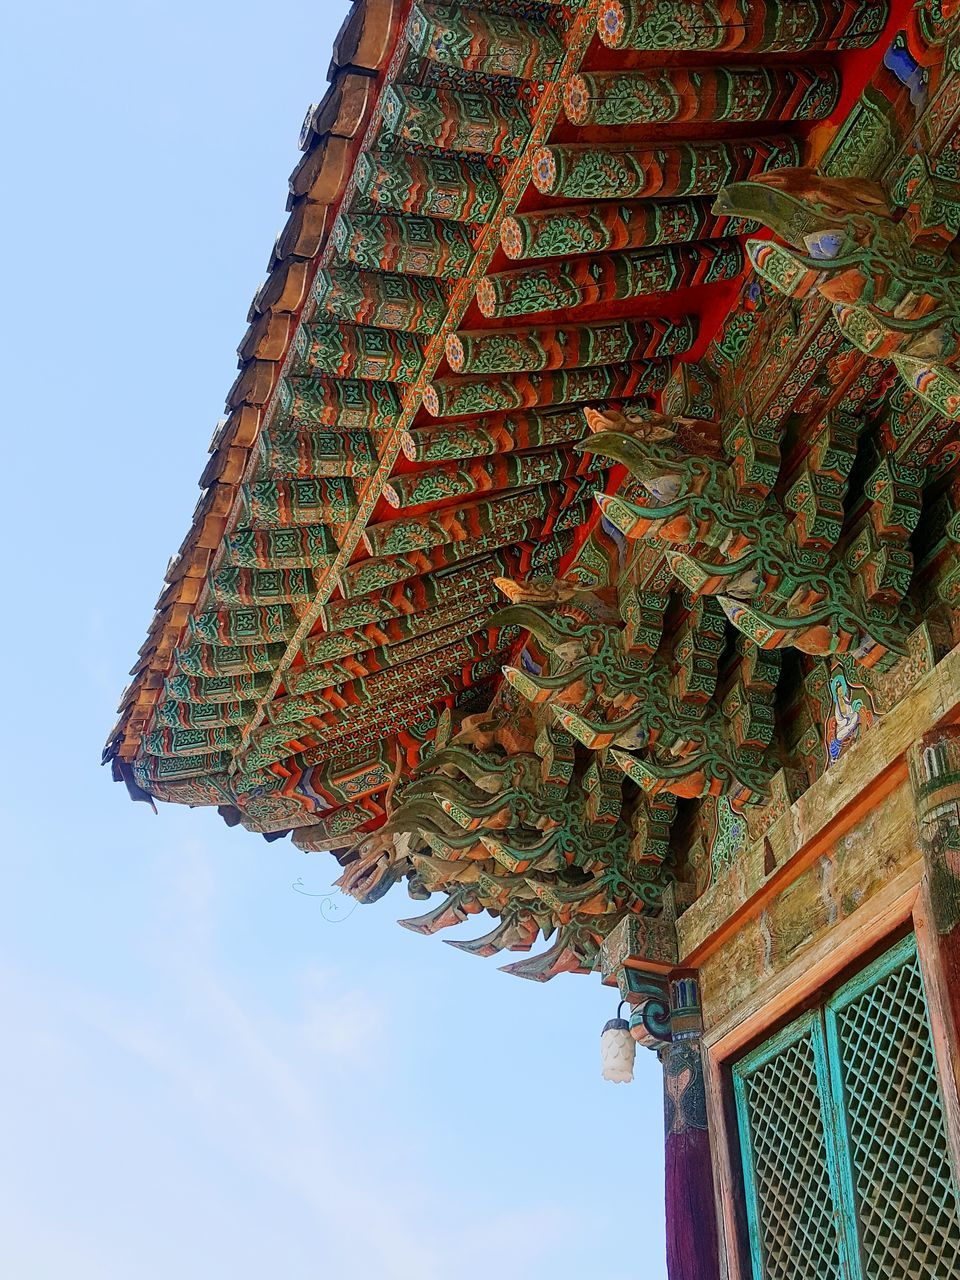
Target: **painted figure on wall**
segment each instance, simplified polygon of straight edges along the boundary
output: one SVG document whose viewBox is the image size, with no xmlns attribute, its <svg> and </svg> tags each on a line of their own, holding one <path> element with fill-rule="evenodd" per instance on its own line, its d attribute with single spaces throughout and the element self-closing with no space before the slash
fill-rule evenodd
<svg viewBox="0 0 960 1280">
<path fill-rule="evenodd" d="M 867 691 L 860 686 L 851 685 L 843 671 L 837 670 L 832 676 L 830 682 L 831 710 L 825 725 L 825 741 L 830 763 L 835 763 L 847 748 L 857 741 L 861 733 L 872 724 L 875 717 L 867 699 L 858 695 Z"/>
</svg>

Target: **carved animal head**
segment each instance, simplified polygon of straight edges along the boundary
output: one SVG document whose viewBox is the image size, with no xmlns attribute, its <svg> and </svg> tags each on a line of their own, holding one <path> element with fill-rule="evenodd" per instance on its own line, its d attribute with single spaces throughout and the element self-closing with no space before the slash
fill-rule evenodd
<svg viewBox="0 0 960 1280">
<path fill-rule="evenodd" d="M 626 406 L 626 412 L 614 409 L 598 410 L 588 406 L 584 411 L 589 428 L 593 433 L 617 432 L 653 443 L 672 441 L 676 436 L 678 424 L 688 420 L 672 418 L 654 411 Z"/>
<path fill-rule="evenodd" d="M 559 579 L 551 579 L 541 578 L 522 581 L 504 577 L 494 578 L 494 585 L 514 604 L 530 604 L 544 606 L 563 604 L 573 599 L 580 589 L 575 584 Z"/>
</svg>

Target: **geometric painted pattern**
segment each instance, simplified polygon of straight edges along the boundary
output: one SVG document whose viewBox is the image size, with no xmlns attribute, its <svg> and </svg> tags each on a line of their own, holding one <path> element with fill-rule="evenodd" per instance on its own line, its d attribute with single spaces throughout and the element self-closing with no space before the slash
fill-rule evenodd
<svg viewBox="0 0 960 1280">
<path fill-rule="evenodd" d="M 105 755 L 134 798 L 218 805 L 227 821 L 273 836 L 303 825 L 312 848 L 329 834 L 357 836 L 334 845 L 348 890 L 372 901 L 395 882 L 417 900 L 441 890 L 456 861 L 456 907 L 437 911 L 437 927 L 484 909 L 502 922 L 476 951 L 523 950 L 565 926 L 547 961 L 509 967 L 527 978 L 586 970 L 616 914 L 652 907 L 651 891 L 675 876 L 696 891 L 732 866 L 749 835 L 748 806 L 770 809 L 770 790 L 791 801 L 881 713 L 872 675 L 885 676 L 904 654 L 907 626 L 945 605 L 942 639 L 960 640 L 960 525 L 955 521 L 959 410 L 943 416 L 960 376 L 960 322 L 925 331 L 960 289 L 939 246 L 956 227 L 940 188 L 905 170 L 882 199 L 866 179 L 881 176 L 873 156 L 842 158 L 829 182 L 811 168 L 828 133 L 810 127 L 833 112 L 838 84 L 862 134 L 870 60 L 837 61 L 837 49 L 870 47 L 895 15 L 886 0 L 570 0 L 469 0 L 464 5 L 356 0 L 334 51 L 331 88 L 307 119 L 283 230 L 241 346 L 241 370 L 211 448 L 191 531 L 172 564 Z M 880 84 L 892 88 L 890 156 L 911 136 L 924 137 L 923 166 L 939 165 L 944 131 L 926 120 L 943 87 L 929 29 L 915 26 L 892 60 L 871 55 Z M 467 888 L 491 849 L 443 807 L 466 795 L 502 863 L 515 858 L 470 753 L 490 732 L 519 846 L 533 839 L 547 879 L 500 884 L 505 900 Z M 536 787 L 576 784 L 584 817 L 528 828 L 528 772 Z M 346 751 L 377 749 L 378 788 L 346 798 L 326 772 Z M 614 841 L 588 870 L 576 829 L 620 822 L 635 867 L 620 868 Z M 489 731 L 469 690 L 490 683 L 500 721 Z M 657 71 L 655 53 L 687 41 L 696 60 Z M 888 357 L 913 370 L 894 403 Z M 946 362 L 932 382 L 922 361 L 933 350 Z M 694 803 L 689 819 L 672 825 L 677 797 Z M 748 51 L 775 56 L 772 67 L 743 64 Z M 809 70 L 781 58 L 823 51 Z M 498 756 L 520 757 L 522 787 Z M 922 66 L 925 107 L 909 72 Z M 777 238 L 742 241 L 765 227 Z"/>
</svg>

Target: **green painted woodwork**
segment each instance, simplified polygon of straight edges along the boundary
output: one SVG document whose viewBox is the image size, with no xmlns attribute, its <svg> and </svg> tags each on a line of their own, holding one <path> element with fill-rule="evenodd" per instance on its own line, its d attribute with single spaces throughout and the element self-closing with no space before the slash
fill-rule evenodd
<svg viewBox="0 0 960 1280">
<path fill-rule="evenodd" d="M 358 193 L 386 212 L 409 213 L 458 222 L 484 221 L 492 215 L 500 201 L 501 189 L 492 171 L 480 160 L 449 155 L 439 155 L 361 152 L 354 173 Z"/>
<path fill-rule="evenodd" d="M 299 623 L 300 611 L 288 604 L 275 603 L 261 606 L 246 606 L 199 612 L 192 615 L 188 621 L 189 632 L 196 640 L 212 644 L 251 645 L 290 640 Z"/>
<path fill-rule="evenodd" d="M 806 1015 L 734 1066 L 734 1083 L 744 1169 L 754 1280 L 824 1280 L 904 1280 L 955 1275 L 960 1264 L 960 1215 L 916 942 L 912 934 L 839 989 L 822 1008 Z"/>
<path fill-rule="evenodd" d="M 176 756 L 181 755 L 193 757 L 198 754 L 220 758 L 223 752 L 228 752 L 238 744 L 241 730 L 231 725 L 211 728 L 162 728 L 153 730 L 144 736 L 143 750 L 147 755 L 162 756 Z"/>
<path fill-rule="evenodd" d="M 144 790 L 152 791 L 154 784 L 168 784 L 187 779 L 197 779 L 196 783 L 181 794 L 172 793 L 171 797 L 175 802 L 213 804 L 220 804 L 230 792 L 209 784 L 209 779 L 220 776 L 225 779 L 231 756 L 229 750 L 211 753 L 171 756 L 161 756 L 145 753 L 138 758 L 134 768 L 135 779 Z"/>
<path fill-rule="evenodd" d="M 295 354 L 291 372 L 298 374 L 320 373 L 333 376 L 388 381 L 409 381 L 415 379 L 423 365 L 425 350 L 423 343 L 415 334 L 376 327 L 322 323 L 300 325 L 294 343 Z"/>
<path fill-rule="evenodd" d="M 939 246 L 930 250 L 912 219 L 894 220 L 884 190 L 877 185 L 823 178 L 801 171 L 795 176 L 771 173 L 731 185 L 715 203 L 715 212 L 747 216 L 755 214 L 789 244 L 756 240 L 747 242 L 748 254 L 756 272 L 779 292 L 799 301 L 816 292 L 833 305 L 836 323 L 841 333 L 863 354 L 891 358 L 908 386 L 940 413 L 952 419 L 960 418 L 960 380 L 950 366 L 960 360 L 960 266 Z"/>
<path fill-rule="evenodd" d="M 461 331 L 448 337 L 446 347 L 447 361 L 456 372 L 473 374 L 534 371 L 612 364 L 631 360 L 681 354 L 691 347 L 698 333 L 695 317 L 684 316 L 674 319 L 648 318 L 580 326 L 572 325 L 543 326 L 523 330 Z"/>
<path fill-rule="evenodd" d="M 274 528 L 321 523 L 332 524 L 343 523 L 356 513 L 357 505 L 356 493 L 350 480 L 345 477 L 265 478 L 241 487 L 240 498 L 244 522 L 255 528 Z"/>
<path fill-rule="evenodd" d="M 416 216 L 394 217 L 356 213 L 340 215 L 334 226 L 332 238 L 341 256 L 358 267 L 419 277 L 455 278 L 463 274 L 472 262 L 474 250 L 469 232 L 456 221 Z M 394 288 L 395 304 L 404 309 L 418 307 L 425 294 L 425 285 L 417 281 L 415 287 Z M 377 293 L 381 295 L 389 291 L 388 282 L 381 281 Z"/>
<path fill-rule="evenodd" d="M 504 649 L 491 648 L 489 634 L 436 649 L 425 659 L 374 675 L 338 688 L 338 699 L 347 700 L 354 710 L 349 723 L 345 725 L 339 710 L 326 711 L 326 699 L 307 694 L 309 713 L 293 724 L 265 725 L 256 731 L 251 748 L 251 767 L 265 767 L 301 751 L 308 745 L 333 744 L 363 728 L 374 731 L 374 740 L 380 740 L 385 728 L 384 711 L 395 711 L 398 703 L 418 699 L 420 687 L 431 687 L 430 680 L 448 681 L 444 687 L 451 690 L 469 683 L 478 683 L 494 674 L 505 659 L 509 641 Z"/>
<path fill-rule="evenodd" d="M 960 421 L 960 378 L 953 369 L 943 367 L 934 362 L 898 353 L 891 358 L 907 386 L 914 390 L 935 411 L 953 421 Z"/>
<path fill-rule="evenodd" d="M 455 377 L 436 380 L 427 387 L 423 399 L 424 408 L 435 418 L 453 418 L 601 399 L 653 394 L 662 389 L 669 371 L 667 361 L 655 359 L 589 368 L 525 374 L 514 377 Z"/>
<path fill-rule="evenodd" d="M 518 453 L 470 462 L 459 466 L 448 464 L 394 477 L 385 488 L 384 497 L 391 506 L 400 508 L 425 504 L 487 491 L 513 489 L 555 481 L 585 470 L 577 456 L 559 449 L 547 452 Z"/>
<path fill-rule="evenodd" d="M 371 557 L 347 567 L 342 578 L 344 592 L 350 597 L 383 588 L 415 577 L 420 573 L 446 568 L 461 561 L 511 545 L 521 547 L 532 539 L 538 539 L 543 529 L 575 529 L 584 521 L 589 507 L 589 495 L 576 493 L 563 507 L 567 494 L 555 488 L 549 495 L 544 495 L 537 515 L 516 519 L 514 506 L 505 513 L 506 518 L 488 531 L 477 531 L 458 541 L 439 543 L 424 550 L 413 548 L 408 552 Z M 546 538 L 542 546 L 533 546 L 530 553 L 534 564 L 549 563 L 553 540 Z"/>
<path fill-rule="evenodd" d="M 597 959 L 596 929 L 607 930 L 624 918 L 624 906 L 633 896 L 649 903 L 658 893 L 663 873 L 654 856 L 645 861 L 635 814 L 624 810 L 615 771 L 595 762 L 583 777 L 584 805 L 572 771 L 573 745 L 562 730 L 545 728 L 528 748 L 504 757 L 499 750 L 511 736 L 506 720 L 490 721 L 477 744 L 468 730 L 435 753 L 423 775 L 408 787 L 392 824 L 423 843 L 413 857 L 416 881 L 427 890 L 447 894 L 440 906 L 403 924 L 419 933 L 432 934 L 486 907 L 502 918 L 494 931 L 456 946 L 482 957 L 506 950 L 526 951 L 541 932 L 548 935 L 559 920 L 558 940 L 545 953 L 506 967 L 506 971 L 541 982 L 560 972 L 586 972 Z M 512 723 L 527 736 L 522 715 Z"/>
<path fill-rule="evenodd" d="M 275 425 L 295 429 L 307 426 L 332 426 L 346 428 L 386 428 L 392 423 L 400 407 L 399 393 L 391 384 L 343 378 L 315 377 L 292 377 L 281 379 Z"/>
<path fill-rule="evenodd" d="M 518 102 L 508 97 L 430 88 L 405 84 L 393 84 L 386 88 L 381 99 L 383 118 L 381 141 L 403 147 L 430 146 L 461 153 L 495 154 L 508 159 L 515 159 L 524 148 L 530 131 L 530 120 L 527 110 Z"/>
<path fill-rule="evenodd" d="M 432 611 L 427 610 L 408 617 L 398 616 L 385 623 L 379 620 L 360 624 L 347 633 L 319 634 L 306 641 L 303 647 L 305 666 L 290 675 L 286 685 L 290 692 L 300 692 L 360 678 L 365 667 L 371 673 L 423 655 L 445 643 L 445 638 L 458 640 L 482 628 L 487 616 L 484 593 L 465 593 L 462 599 Z M 333 667 L 342 667 L 345 674 L 336 677 Z"/>
<path fill-rule="evenodd" d="M 289 683 L 292 694 L 309 696 L 281 696 L 270 703 L 267 723 L 280 724 L 307 719 L 316 714 L 316 704 L 312 697 L 313 691 L 331 689 L 356 681 L 369 682 L 380 673 L 422 659 L 455 667 L 484 653 L 483 643 L 472 638 L 485 629 L 486 614 L 473 612 L 458 620 L 453 610 L 446 617 L 432 619 L 433 627 L 425 619 L 405 633 L 402 627 L 396 630 L 395 643 L 373 647 L 370 640 L 340 661 L 329 661 L 316 666 L 316 656 L 309 654 L 310 669 L 292 676 Z M 335 704 L 323 698 L 324 710 L 334 709 Z M 501 638 L 504 648 L 511 637 Z"/>
<path fill-rule="evenodd" d="M 591 205 L 544 209 L 504 218 L 500 240 L 504 251 L 510 259 L 538 259 L 634 248 L 720 237 L 724 234 L 752 228 L 757 224 L 716 217 L 710 212 L 710 202 L 707 198 L 631 202 L 610 201 Z"/>
<path fill-rule="evenodd" d="M 706 121 L 749 123 L 763 120 L 782 121 L 820 120 L 828 116 L 837 104 L 841 85 L 837 68 L 739 66 L 738 67 L 662 68 L 641 71 L 581 73 L 570 78 L 564 90 L 564 110 L 572 124 L 613 126 Z"/>
<path fill-rule="evenodd" d="M 586 433 L 587 428 L 581 408 L 540 413 L 521 413 L 464 424 L 455 423 L 413 429 L 403 435 L 402 448 L 405 457 L 412 461 L 425 462 L 445 461 L 514 451 L 519 448 L 554 445 L 559 446 L 578 440 Z"/>
<path fill-rule="evenodd" d="M 309 430 L 305 431 L 263 431 L 258 440 L 261 474 L 275 477 L 356 476 L 369 476 L 375 473 L 379 462 L 375 440 L 371 432 L 356 430 Z"/>
<path fill-rule="evenodd" d="M 176 664 L 184 674 L 191 676 L 240 676 L 249 673 L 270 672 L 283 655 L 286 646 L 280 643 L 240 645 L 213 645 L 200 643 L 185 646 L 176 650 L 174 656 Z"/>
<path fill-rule="evenodd" d="M 483 8 L 414 3 L 405 33 L 410 45 L 420 55 L 443 66 L 497 76 L 506 76 L 537 80 L 551 75 L 562 56 L 562 43 L 546 24 Z"/>
<path fill-rule="evenodd" d="M 379 262 L 374 270 L 362 270 L 349 267 L 332 267 L 319 270 L 312 289 L 318 317 L 328 313 L 343 321 L 367 324 L 391 330 L 404 330 L 427 334 L 433 333 L 441 324 L 448 307 L 443 287 L 435 280 L 423 277 L 423 271 L 408 275 L 380 268 Z M 435 261 L 433 248 L 428 244 L 426 260 L 411 249 L 411 261 L 418 266 Z M 456 275 L 457 254 L 451 260 L 451 274 Z M 469 245 L 462 259 L 464 266 L 469 260 Z M 361 231 L 357 239 L 358 246 L 363 246 L 363 236 Z M 362 250 L 349 250 L 359 256 Z"/>
<path fill-rule="evenodd" d="M 631 504 L 618 497 L 597 497 L 605 517 L 628 539 L 640 538 L 662 548 L 672 571 L 689 590 L 717 596 L 729 621 L 755 643 L 768 650 L 791 645 L 811 654 L 849 653 L 865 666 L 888 665 L 904 652 L 905 627 L 898 613 L 899 597 L 906 588 L 912 563 L 905 544 L 915 526 L 919 475 L 886 461 L 865 479 L 864 494 L 872 502 L 870 526 L 862 525 L 846 546 L 838 545 L 846 517 L 844 501 L 861 423 L 842 412 L 823 419 L 809 434 L 807 460 L 778 501 L 772 493 L 780 471 L 780 454 L 773 440 L 755 442 L 745 433 L 743 419 L 734 420 L 736 461 L 732 466 L 705 458 L 693 458 L 679 436 L 671 447 L 669 426 L 651 427 L 661 441 L 644 440 L 643 411 L 633 414 L 633 432 L 600 432 L 577 446 L 624 465 L 641 486 L 641 501 Z M 709 530 L 721 509 L 722 549 Z"/>
<path fill-rule="evenodd" d="M 277 567 L 327 568 L 332 562 L 336 554 L 336 545 L 331 529 L 323 523 L 285 528 L 240 528 L 225 539 L 224 565 L 271 570 Z"/>
<path fill-rule="evenodd" d="M 499 576 L 508 576 L 532 561 L 533 544 L 503 549 L 474 559 L 466 563 L 432 572 L 423 572 L 410 581 L 395 584 L 390 589 L 330 602 L 321 610 L 321 620 L 327 633 L 335 633 L 367 626 L 381 627 L 393 618 L 402 618 L 412 624 L 424 616 L 430 618 L 435 610 L 442 610 L 444 617 L 456 616 L 458 612 L 479 610 L 480 605 L 499 598 L 494 579 Z M 567 535 L 545 540 L 539 546 L 539 564 L 556 563 L 571 546 L 571 537 Z"/>
<path fill-rule="evenodd" d="M 695 246 L 681 244 L 602 255 L 578 257 L 495 273 L 484 278 L 477 288 L 477 304 L 485 317 L 511 317 L 553 312 L 576 314 L 577 308 L 586 305 L 672 292 L 676 288 L 727 281 L 739 276 L 745 260 L 739 241 L 722 239 Z"/>
<path fill-rule="evenodd" d="M 611 748 L 609 761 L 637 784 L 649 803 L 673 803 L 676 797 L 729 795 L 738 808 L 764 800 L 771 770 L 766 754 L 773 735 L 772 697 L 780 674 L 777 658 L 757 663 L 752 650 L 741 650 L 742 658 L 722 706 L 708 705 L 717 685 L 717 665 L 725 647 L 725 626 L 721 609 L 708 599 L 690 603 L 686 621 L 673 629 L 668 644 L 662 634 L 666 599 L 651 592 L 624 593 L 618 616 L 569 584 L 540 586 L 534 582 L 508 585 L 507 594 L 517 602 L 496 615 L 499 622 L 528 629 L 544 659 L 535 670 L 511 664 L 504 672 L 508 684 L 541 714 L 550 717 L 575 741 L 595 753 Z M 541 597 L 553 607 L 541 607 Z"/>
<path fill-rule="evenodd" d="M 208 703 L 182 701 L 167 699 L 158 704 L 156 719 L 160 725 L 173 728 L 214 728 L 224 726 L 245 724 L 254 710 L 255 702 L 229 702 L 223 701 Z"/>
<path fill-rule="evenodd" d="M 801 53 L 816 50 L 856 49 L 872 44 L 883 29 L 890 7 L 884 0 L 760 0 L 603 0 L 597 18 L 597 32 L 604 44 L 612 48 L 651 51 L 746 52 Z"/>
<path fill-rule="evenodd" d="M 821 1015 L 817 1011 L 801 1018 L 734 1067 L 734 1087 L 741 1140 L 746 1199 L 754 1280 L 850 1280 L 849 1236 L 837 1226 L 847 1211 L 839 1190 L 837 1145 L 834 1126 L 830 1122 L 830 1102 L 825 1037 Z"/>
<path fill-rule="evenodd" d="M 176 673 L 165 680 L 164 689 L 167 699 L 203 703 L 231 702 L 246 699 L 254 701 L 265 691 L 269 683 L 269 677 L 265 674 L 249 674 L 224 676 L 196 677 Z"/>
<path fill-rule="evenodd" d="M 767 138 L 719 142 L 668 142 L 658 147 L 621 146 L 603 147 L 592 144 L 548 144 L 534 151 L 531 162 L 533 183 L 542 194 L 577 199 L 622 199 L 627 198 L 708 195 L 752 173 L 799 164 L 802 155 L 797 141 L 783 134 Z"/>
<path fill-rule="evenodd" d="M 907 938 L 839 991 L 826 1005 L 826 1031 L 830 1056 L 832 1098 L 847 1156 L 840 1164 L 848 1201 L 855 1204 L 864 1280 L 907 1280 L 915 1276 L 948 1276 L 960 1273 L 960 1218 L 956 1181 L 946 1136 L 944 1113 L 915 937 Z"/>
<path fill-rule="evenodd" d="M 882 1 L 602 0 L 600 4 L 446 5 L 415 1 L 406 11 L 368 4 L 358 58 L 366 58 L 391 10 L 377 67 L 336 67 L 334 92 L 312 116 L 291 186 L 290 218 L 253 307 L 227 419 L 216 435 L 193 528 L 171 570 L 109 749 L 116 775 L 172 802 L 217 805 L 252 832 L 299 831 L 300 848 L 337 847 L 345 889 L 369 900 L 402 880 L 416 901 L 438 892 L 445 900 L 408 926 L 426 933 L 485 910 L 498 918 L 462 949 L 481 955 L 551 943 L 509 970 L 535 980 L 591 970 L 606 934 L 633 916 L 638 935 L 663 924 L 667 892 L 683 902 L 754 855 L 759 834 L 892 703 L 881 670 L 903 687 L 960 636 L 960 523 L 956 516 L 960 344 L 951 240 L 958 227 L 955 64 L 938 44 L 948 28 L 930 6 L 911 11 L 893 52 L 837 60 L 833 52 L 871 44 L 888 11 Z M 852 99 L 873 58 L 878 74 L 845 125 L 835 116 L 840 75 Z M 819 150 L 835 124 L 828 183 L 791 165 Z M 590 46 L 596 18 L 610 45 L 641 43 L 651 56 L 611 56 Z M 750 271 L 740 238 L 766 225 L 775 237 L 750 245 Z"/>
<path fill-rule="evenodd" d="M 261 603 L 276 603 L 299 604 L 312 600 L 318 591 L 319 575 L 306 568 L 282 569 L 245 569 L 234 566 L 221 566 L 217 571 L 209 575 L 208 580 L 211 596 L 218 604 L 226 606 L 246 606 Z"/>
<path fill-rule="evenodd" d="M 444 543 L 464 541 L 472 535 L 494 534 L 497 529 L 506 529 L 530 520 L 543 519 L 556 492 L 549 484 L 508 495 L 480 500 L 465 506 L 443 509 L 423 516 L 398 518 L 368 526 L 363 541 L 371 556 L 383 556 L 428 549 Z M 482 544 L 477 543 L 474 551 L 481 549 Z"/>
</svg>

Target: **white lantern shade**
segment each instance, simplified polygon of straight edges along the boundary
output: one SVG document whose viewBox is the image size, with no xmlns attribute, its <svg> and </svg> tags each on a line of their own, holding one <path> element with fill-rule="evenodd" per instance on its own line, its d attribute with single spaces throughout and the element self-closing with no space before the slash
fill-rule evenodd
<svg viewBox="0 0 960 1280">
<path fill-rule="evenodd" d="M 628 1022 L 620 1018 L 610 1020 L 605 1026 L 601 1036 L 601 1051 L 602 1079 L 619 1083 L 628 1083 L 632 1081 L 636 1050 L 636 1043 L 631 1035 Z"/>
</svg>

